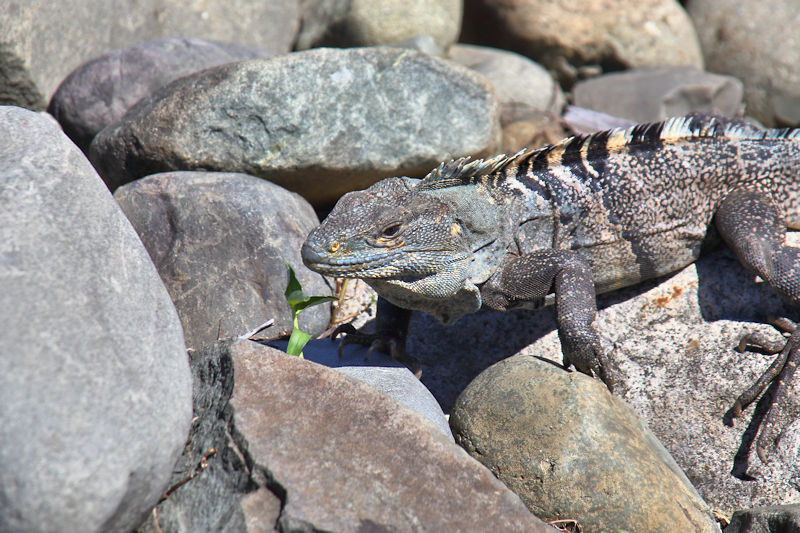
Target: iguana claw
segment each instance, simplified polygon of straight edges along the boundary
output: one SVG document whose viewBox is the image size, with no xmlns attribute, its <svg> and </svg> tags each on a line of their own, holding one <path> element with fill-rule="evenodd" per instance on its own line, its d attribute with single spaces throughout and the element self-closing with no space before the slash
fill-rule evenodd
<svg viewBox="0 0 800 533">
<path fill-rule="evenodd" d="M 399 337 L 385 334 L 369 333 L 359 331 L 349 323 L 338 326 L 331 334 L 331 339 L 334 340 L 340 335 L 344 335 L 339 344 L 338 351 L 340 358 L 345 345 L 352 344 L 357 344 L 369 347 L 365 356 L 365 361 L 368 360 L 373 351 L 377 350 L 387 354 L 393 359 L 408 367 L 418 379 L 421 375 L 421 369 L 417 360 L 407 354 L 405 350 L 405 340 Z"/>
<path fill-rule="evenodd" d="M 792 333 L 788 340 L 780 341 L 772 341 L 759 334 L 748 334 L 743 337 L 736 351 L 742 352 L 746 349 L 759 351 L 771 355 L 778 355 L 759 379 L 737 398 L 726 414 L 725 419 L 740 418 L 743 410 L 760 397 L 769 395 L 767 411 L 763 419 L 756 444 L 756 452 L 763 463 L 768 464 L 768 449 L 774 446 L 780 436 L 776 432 L 781 426 L 775 423 L 778 416 L 776 412 L 780 410 L 787 392 L 787 384 L 791 379 L 800 360 L 800 331 L 794 323 L 785 318 L 769 320 L 771 324 L 783 333 Z"/>
</svg>

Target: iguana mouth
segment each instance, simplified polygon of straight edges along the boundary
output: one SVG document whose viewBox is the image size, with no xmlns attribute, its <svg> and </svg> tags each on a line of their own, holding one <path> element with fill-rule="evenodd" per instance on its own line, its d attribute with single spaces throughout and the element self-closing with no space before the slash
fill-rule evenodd
<svg viewBox="0 0 800 533">
<path fill-rule="evenodd" d="M 398 250 L 370 258 L 354 255 L 335 257 L 318 253 L 313 247 L 306 242 L 301 249 L 301 256 L 304 263 L 310 269 L 322 274 L 340 277 L 346 277 L 383 278 L 397 271 L 396 267 L 392 267 L 391 263 L 404 253 Z"/>
</svg>

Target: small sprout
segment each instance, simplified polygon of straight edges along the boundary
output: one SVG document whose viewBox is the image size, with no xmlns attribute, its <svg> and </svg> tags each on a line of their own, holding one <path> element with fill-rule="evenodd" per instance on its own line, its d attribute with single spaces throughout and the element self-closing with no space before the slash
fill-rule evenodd
<svg viewBox="0 0 800 533">
<path fill-rule="evenodd" d="M 307 342 L 311 339 L 311 335 L 300 330 L 298 322 L 298 317 L 301 312 L 309 307 L 338 299 L 332 296 L 308 296 L 303 293 L 302 288 L 291 266 L 287 262 L 286 264 L 288 271 L 289 279 L 285 293 L 286 298 L 292 312 L 293 324 L 293 329 L 286 349 L 287 354 L 303 357 L 302 351 Z"/>
</svg>

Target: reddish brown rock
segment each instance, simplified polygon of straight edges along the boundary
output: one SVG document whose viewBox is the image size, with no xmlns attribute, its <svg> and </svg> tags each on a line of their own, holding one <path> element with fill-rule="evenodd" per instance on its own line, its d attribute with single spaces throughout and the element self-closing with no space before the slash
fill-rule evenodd
<svg viewBox="0 0 800 533">
<path fill-rule="evenodd" d="M 675 0 L 591 0 L 578 3 L 568 0 L 479 0 L 465 4 L 463 41 L 510 49 L 529 56 L 556 73 L 562 84 L 568 88 L 579 77 L 591 72 L 598 73 L 637 67 L 676 65 L 692 65 L 702 69 L 703 61 L 697 36 L 688 15 Z"/>
<path fill-rule="evenodd" d="M 246 341 L 234 344 L 224 342 L 192 355 L 196 424 L 174 480 L 176 484 L 195 472 L 202 456 L 214 448 L 206 469 L 172 493 L 156 510 L 162 531 L 330 531 L 347 532 L 380 531 L 473 531 L 546 532 L 554 530 L 529 513 L 521 501 L 486 469 L 449 440 L 431 422 L 368 385 L 329 368 L 296 358 L 254 342 Z M 157 529 L 152 517 L 139 532 L 155 533 Z"/>
</svg>

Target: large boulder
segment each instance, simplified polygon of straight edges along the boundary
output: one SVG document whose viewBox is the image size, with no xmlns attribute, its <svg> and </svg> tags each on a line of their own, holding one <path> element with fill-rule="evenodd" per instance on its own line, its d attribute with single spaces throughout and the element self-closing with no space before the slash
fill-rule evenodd
<svg viewBox="0 0 800 533">
<path fill-rule="evenodd" d="M 493 88 L 486 79 L 464 67 L 410 50 L 377 47 L 356 49 L 318 49 L 217 67 L 177 80 L 135 106 L 118 122 L 98 133 L 89 150 L 93 162 L 111 188 L 155 172 L 197 169 L 243 172 L 262 177 L 301 194 L 313 203 L 331 203 L 348 190 L 361 189 L 389 175 L 421 176 L 447 158 L 468 154 L 490 153 L 498 137 L 498 106 Z"/>
<path fill-rule="evenodd" d="M 99 131 L 122 117 L 127 110 L 139 100 L 175 79 L 216 65 L 272 55 L 269 51 L 252 46 L 190 38 L 165 38 L 145 42 L 102 55 L 76 68 L 60 85 L 50 101 L 48 111 L 58 120 L 65 132 L 83 151 L 87 152 L 92 139 Z"/>
<path fill-rule="evenodd" d="M 439 46 L 446 48 L 456 41 L 460 33 L 462 12 L 462 0 L 307 0 L 302 3 L 302 17 L 296 45 L 299 50 L 323 46 L 337 46 L 346 47 L 386 45 L 423 35 L 431 35 Z"/>
<path fill-rule="evenodd" d="M 509 51 L 480 46 L 464 44 L 456 44 L 449 49 L 448 54 L 449 59 L 472 69 L 485 76 L 493 85 L 503 106 L 525 105 L 559 115 L 565 103 L 565 97 L 559 86 L 542 66 L 524 56 Z"/>
<path fill-rule="evenodd" d="M 153 260 L 175 304 L 184 328 L 187 348 L 197 349 L 220 338 L 242 335 L 271 319 L 275 321 L 266 333 L 271 337 L 292 332 L 292 317 L 284 294 L 288 281 L 287 262 L 292 266 L 307 295 L 331 295 L 331 289 L 322 276 L 307 269 L 302 263 L 299 250 L 306 236 L 319 222 L 311 206 L 301 197 L 267 181 L 243 174 L 196 171 L 157 174 L 131 183 L 117 190 L 114 196 L 136 229 Z M 329 305 L 319 305 L 304 311 L 299 319 L 301 330 L 317 335 L 327 328 L 330 316 Z"/>
<path fill-rule="evenodd" d="M 529 513 L 521 501 L 485 468 L 466 454 L 428 420 L 366 384 L 331 369 L 287 355 L 255 342 L 221 343 L 193 354 L 196 422 L 180 469 L 174 477 L 176 483 L 195 473 L 205 455 L 207 469 L 174 491 L 157 509 L 157 513 L 139 530 L 144 533 L 198 531 L 332 531 L 349 532 L 380 531 L 507 531 L 546 532 L 554 530 Z"/>
<path fill-rule="evenodd" d="M 1 107 L 0 112 L 0 287 L 0 318 L 3 324 L 0 338 L 0 522 L 2 531 L 53 531 L 128 532 L 141 522 L 163 493 L 185 442 L 191 417 L 191 377 L 180 323 L 173 305 L 143 245 L 88 161 L 49 116 L 14 107 Z"/>
<path fill-rule="evenodd" d="M 60 82 L 79 65 L 99 55 L 143 41 L 174 36 L 203 38 L 224 41 L 237 41 L 277 52 L 290 51 L 299 26 L 299 6 L 295 0 L 238 0 L 234 2 L 196 2 L 185 0 L 65 0 L 57 2 L 4 2 L 0 17 L 0 104 L 11 104 L 36 109 L 44 109 Z"/>
<path fill-rule="evenodd" d="M 457 441 L 519 495 L 533 513 L 548 521 L 574 519 L 588 531 L 616 531 L 658 532 L 667 531 L 719 532 L 719 528 L 710 510 L 669 454 L 623 401 L 611 394 L 601 382 L 579 373 L 570 373 L 550 363 L 527 355 L 518 355 L 492 366 L 476 378 L 461 394 L 451 414 L 450 422 Z"/>
<path fill-rule="evenodd" d="M 742 82 L 733 77 L 704 72 L 692 66 L 635 69 L 624 72 L 607 74 L 578 82 L 573 89 L 573 103 L 577 106 L 590 109 L 639 123 L 652 122 L 697 111 L 737 117 L 742 110 Z"/>
<path fill-rule="evenodd" d="M 795 0 L 691 0 L 688 4 L 689 13 L 697 29 L 708 70 L 737 77 L 744 83 L 744 99 L 747 106 L 746 112 L 767 126 L 800 126 L 800 16 L 800 10 Z"/>
<path fill-rule="evenodd" d="M 463 41 L 510 49 L 528 56 L 555 72 L 564 87 L 569 89 L 578 77 L 604 72 L 640 67 L 692 65 L 702 69 L 703 61 L 698 39 L 689 17 L 676 0 L 588 0 L 577 5 L 571 0 L 480 0 L 465 3 Z"/>
</svg>

